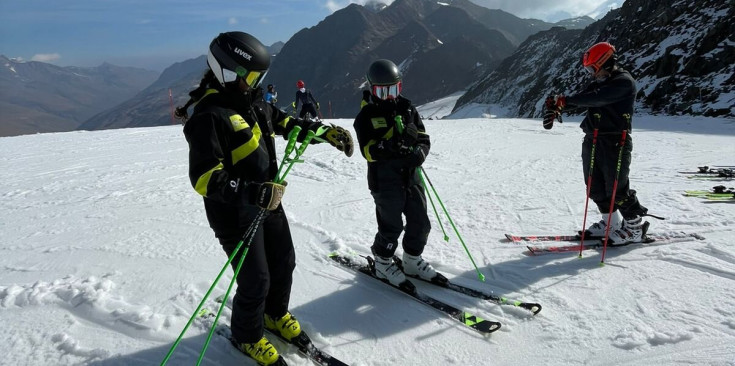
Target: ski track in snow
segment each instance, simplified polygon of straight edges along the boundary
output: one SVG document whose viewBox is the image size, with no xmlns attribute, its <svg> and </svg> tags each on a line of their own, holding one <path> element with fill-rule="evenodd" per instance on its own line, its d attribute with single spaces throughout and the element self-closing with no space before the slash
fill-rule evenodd
<svg viewBox="0 0 735 366">
<path fill-rule="evenodd" d="M 686 189 L 706 189 L 723 182 L 689 179 L 676 172 L 704 165 L 735 165 L 735 125 L 732 120 L 676 117 L 640 117 L 634 123 L 631 186 L 651 213 L 667 217 L 663 222 L 651 218 L 651 232 L 698 232 L 707 240 L 609 249 L 601 267 L 601 249 L 563 255 L 525 256 L 525 246 L 503 241 L 503 234 L 562 234 L 575 232 L 582 223 L 585 173 L 581 169 L 581 132 L 571 120 L 544 132 L 539 121 L 516 119 L 425 120 L 433 147 L 424 167 L 486 281 L 482 283 L 447 219 L 441 219 L 448 241 L 429 206 L 433 229 L 424 256 L 454 282 L 513 299 L 543 304 L 542 312 L 534 317 L 524 310 L 483 301 L 419 283 L 420 291 L 488 319 L 502 321 L 503 329 L 486 338 L 370 278 L 341 269 L 326 256 L 333 251 L 367 256 L 376 231 L 374 204 L 367 188 L 365 163 L 358 150 L 349 160 L 326 144 L 310 146 L 289 174 L 285 204 L 298 256 L 290 307 L 319 346 L 350 365 L 477 365 L 494 364 L 567 365 L 643 365 L 676 364 L 735 365 L 735 243 L 735 205 L 681 196 Z M 226 260 L 206 221 L 201 200 L 190 187 L 187 172 L 187 147 L 180 126 L 47 134 L 0 138 L 0 168 L 7 174 L 0 190 L 0 332 L 3 363 L 25 365 L 159 365 Z M 214 319 L 197 317 L 168 364 L 194 364 Z M 215 335 L 204 358 L 203 365 L 254 364 L 231 347 L 226 339 Z M 291 365 L 311 364 L 291 349 L 283 354 Z M 232 276 L 229 268 L 211 296 L 223 295 Z M 588 224 L 600 219 L 594 207 L 590 207 Z M 352 130 L 352 120 L 329 121 Z M 229 324 L 230 312 L 225 308 L 220 322 Z M 215 312 L 217 304 L 210 298 L 204 307 Z M 276 340 L 279 351 L 290 349 Z M 285 144 L 278 138 L 279 152 Z"/>
</svg>

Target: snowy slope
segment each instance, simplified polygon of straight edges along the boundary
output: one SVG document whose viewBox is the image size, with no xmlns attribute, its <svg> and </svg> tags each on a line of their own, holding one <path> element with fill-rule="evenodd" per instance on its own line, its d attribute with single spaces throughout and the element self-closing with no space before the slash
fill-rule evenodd
<svg viewBox="0 0 735 366">
<path fill-rule="evenodd" d="M 367 189 L 365 163 L 358 153 L 349 160 L 325 144 L 307 148 L 304 163 L 293 168 L 284 200 L 298 252 L 291 308 L 318 345 L 352 365 L 671 365 L 735 365 L 735 203 L 713 203 L 680 195 L 686 189 L 707 189 L 721 182 L 688 179 L 676 172 L 707 164 L 735 165 L 735 124 L 734 120 L 679 117 L 638 117 L 635 121 L 632 183 L 645 207 L 668 220 L 652 222 L 652 232 L 694 231 L 707 237 L 704 241 L 610 249 L 602 267 L 598 250 L 569 255 L 526 256 L 520 246 L 500 241 L 504 233 L 571 233 L 581 225 L 584 205 L 584 175 L 581 169 L 581 133 L 572 119 L 545 132 L 537 120 L 475 118 L 425 121 L 433 143 L 425 168 L 487 281 L 481 284 L 455 234 L 446 244 L 432 213 L 433 230 L 424 256 L 455 282 L 516 299 L 541 303 L 545 309 L 534 317 L 517 308 L 496 305 L 423 285 L 421 290 L 483 317 L 501 321 L 504 327 L 487 339 L 374 280 L 340 269 L 326 258 L 331 251 L 366 255 L 375 232 L 374 205 Z M 46 134 L 0 138 L 0 168 L 4 177 L 0 195 L 0 362 L 4 365 L 159 365 L 227 258 L 207 225 L 201 200 L 190 187 L 187 176 L 187 146 L 179 125 L 164 127 Z M 196 320 L 168 365 L 194 365 L 206 336 L 208 320 Z M 253 365 L 220 337 L 212 339 L 203 365 Z M 308 361 L 277 343 L 290 365 L 310 365 Z M 231 274 L 229 269 L 214 293 L 223 294 Z M 329 121 L 351 129 L 351 120 Z M 591 220 L 600 217 L 590 209 Z"/>
</svg>

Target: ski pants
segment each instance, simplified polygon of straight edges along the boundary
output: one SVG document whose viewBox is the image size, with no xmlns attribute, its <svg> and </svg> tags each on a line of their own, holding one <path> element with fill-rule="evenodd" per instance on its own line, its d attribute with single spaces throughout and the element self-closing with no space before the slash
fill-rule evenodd
<svg viewBox="0 0 735 366">
<path fill-rule="evenodd" d="M 622 154 L 620 154 L 620 134 L 612 134 L 608 135 L 598 135 L 595 151 L 594 165 L 590 190 L 590 197 L 596 204 L 600 212 L 604 214 L 609 213 L 612 194 L 617 172 L 618 160 L 620 155 L 620 170 L 617 176 L 618 182 L 613 210 L 614 211 L 619 209 L 624 219 L 628 220 L 646 214 L 648 210 L 639 203 L 635 191 L 629 188 L 629 174 L 633 145 L 632 136 L 627 135 Z M 584 179 L 586 184 L 587 182 L 592 155 L 592 134 L 587 134 L 584 139 L 582 147 L 582 155 Z"/>
<path fill-rule="evenodd" d="M 299 118 L 303 118 L 306 114 L 306 113 L 310 113 L 311 117 L 314 118 L 318 118 L 318 114 L 313 103 L 308 103 L 302 105 L 299 115 Z"/>
<path fill-rule="evenodd" d="M 376 206 L 376 213 L 378 228 L 378 232 L 375 237 L 374 243 L 371 248 L 374 254 L 383 257 L 392 257 L 396 250 L 399 237 L 404 228 L 402 214 L 406 217 L 405 231 L 402 242 L 404 252 L 410 255 L 421 255 L 427 242 L 431 226 L 427 213 L 427 206 L 425 192 L 421 185 L 415 184 L 405 188 L 401 188 L 371 192 Z"/>
<path fill-rule="evenodd" d="M 274 318 L 281 318 L 288 310 L 292 281 L 292 274 L 295 267 L 295 254 L 288 221 L 281 205 L 279 208 L 269 213 L 258 229 L 251 243 L 237 278 L 237 289 L 234 296 L 231 325 L 233 339 L 241 343 L 253 343 L 259 341 L 263 335 L 264 327 L 264 313 Z M 259 207 L 248 208 L 241 222 L 241 232 L 234 235 L 217 236 L 228 258 L 233 253 L 245 232 L 257 214 Z M 231 263 L 233 270 L 235 270 L 245 249 L 245 242 Z"/>
</svg>

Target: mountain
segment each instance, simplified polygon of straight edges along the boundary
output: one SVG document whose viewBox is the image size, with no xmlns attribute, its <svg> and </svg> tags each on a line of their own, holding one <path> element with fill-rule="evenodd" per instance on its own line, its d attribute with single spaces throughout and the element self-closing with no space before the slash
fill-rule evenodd
<svg viewBox="0 0 735 366">
<path fill-rule="evenodd" d="M 388 58 L 398 64 L 404 75 L 404 94 L 416 104 L 428 102 L 463 89 L 493 69 L 530 35 L 554 25 L 538 21 L 521 19 L 503 11 L 485 8 L 464 0 L 441 2 L 422 0 L 397 0 L 384 7 L 353 4 L 335 12 L 313 27 L 299 31 L 285 45 L 273 62 L 267 81 L 279 87 L 280 102 L 289 106 L 294 99 L 296 80 L 304 80 L 322 106 L 321 112 L 326 116 L 354 116 L 358 108 L 361 91 L 365 86 L 364 75 L 370 63 L 378 58 Z"/>
<path fill-rule="evenodd" d="M 155 82 L 128 100 L 109 109 L 88 118 L 78 129 L 93 130 L 115 128 L 152 126 L 166 125 L 179 122 L 171 120 L 171 101 L 169 95 L 170 88 L 174 107 L 180 106 L 186 103 L 189 99 L 188 93 L 197 87 L 207 68 L 206 54 L 198 57 L 177 63 L 165 69 Z M 277 42 L 267 48 L 272 55 L 277 55 L 283 46 L 283 42 Z"/>
<path fill-rule="evenodd" d="M 23 134 L 74 130 L 85 120 L 96 113 L 110 108 L 126 100 L 151 83 L 159 73 L 153 71 L 129 67 L 121 67 L 105 63 L 97 67 L 63 67 L 36 61 L 22 62 L 0 55 L 0 136 L 9 136 Z"/>
<path fill-rule="evenodd" d="M 607 40 L 616 46 L 623 67 L 631 72 L 638 82 L 637 105 L 639 109 L 668 114 L 702 114 L 708 116 L 735 116 L 735 45 L 731 39 L 735 31 L 735 8 L 732 1 L 706 0 L 697 2 L 677 1 L 672 4 L 668 1 L 628 0 L 621 7 L 610 12 L 603 18 L 583 30 L 552 29 L 530 37 L 494 71 L 484 76 L 458 100 L 455 111 L 474 103 L 508 106 L 509 116 L 539 117 L 541 113 L 542 101 L 550 91 L 572 93 L 590 81 L 580 65 L 581 55 L 594 43 Z"/>
</svg>

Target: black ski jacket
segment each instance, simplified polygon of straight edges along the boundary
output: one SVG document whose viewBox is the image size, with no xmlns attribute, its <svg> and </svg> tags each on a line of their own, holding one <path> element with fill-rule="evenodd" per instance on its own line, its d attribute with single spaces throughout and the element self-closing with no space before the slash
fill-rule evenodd
<svg viewBox="0 0 735 366">
<path fill-rule="evenodd" d="M 306 89 L 305 93 L 300 91 L 301 90 L 297 90 L 294 105 L 294 109 L 298 110 L 300 103 L 301 105 L 312 104 L 317 105 L 317 102 L 313 96 L 310 90 Z"/>
<path fill-rule="evenodd" d="M 303 128 L 297 139 L 301 142 L 309 129 L 315 131 L 323 124 L 291 118 L 262 99 L 262 89 L 256 89 L 251 100 L 249 95 L 238 93 L 230 93 L 215 89 L 208 89 L 205 95 L 194 108 L 193 114 L 184 127 L 184 133 L 189 145 L 189 176 L 192 186 L 204 199 L 204 203 L 210 225 L 217 234 L 236 231 L 238 226 L 238 211 L 245 206 L 253 203 L 257 184 L 275 179 L 279 167 L 275 147 L 275 135 L 282 135 L 285 140 L 290 132 L 297 124 Z"/>
<path fill-rule="evenodd" d="M 373 98 L 373 103 L 365 104 L 355 119 L 353 126 L 355 130 L 361 153 L 368 163 L 368 186 L 371 191 L 381 191 L 395 189 L 403 189 L 420 183 L 417 166 L 412 166 L 406 156 L 394 151 L 384 148 L 387 144 L 393 144 L 405 138 L 398 133 L 396 126 L 396 117 L 400 115 L 404 126 L 414 124 L 418 131 L 418 137 L 412 146 L 423 151 L 424 156 L 428 156 L 430 148 L 430 138 L 418 112 L 408 99 L 399 96 L 398 99 L 385 101 Z"/>
<path fill-rule="evenodd" d="M 611 73 L 610 77 L 601 82 L 594 81 L 581 93 L 566 97 L 566 104 L 571 107 L 587 107 L 587 113 L 580 126 L 586 134 L 591 134 L 597 126 L 600 134 L 620 134 L 624 130 L 632 131 L 632 117 L 634 110 L 635 95 L 637 91 L 636 82 L 628 71 L 618 68 Z"/>
</svg>

